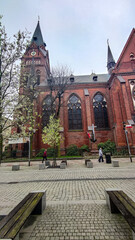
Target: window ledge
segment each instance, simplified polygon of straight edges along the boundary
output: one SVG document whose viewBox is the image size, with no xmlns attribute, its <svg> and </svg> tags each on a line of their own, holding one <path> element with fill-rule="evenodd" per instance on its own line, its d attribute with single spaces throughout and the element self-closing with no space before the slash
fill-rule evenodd
<svg viewBox="0 0 135 240">
<path fill-rule="evenodd" d="M 95 128 L 95 131 L 110 131 L 112 129 L 108 128 Z"/>
<path fill-rule="evenodd" d="M 68 130 L 68 132 L 83 132 L 83 129 L 75 129 L 73 130 Z"/>
</svg>

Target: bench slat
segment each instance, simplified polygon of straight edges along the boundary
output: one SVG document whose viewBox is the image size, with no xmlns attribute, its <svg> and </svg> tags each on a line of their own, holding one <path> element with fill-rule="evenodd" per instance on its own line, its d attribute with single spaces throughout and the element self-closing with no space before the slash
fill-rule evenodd
<svg viewBox="0 0 135 240">
<path fill-rule="evenodd" d="M 0 231 L 6 223 L 11 219 L 20 208 L 23 204 L 24 205 L 25 202 L 32 196 L 30 192 L 15 208 L 6 216 L 1 220 L 0 225 Z"/>
<path fill-rule="evenodd" d="M 135 203 L 130 197 L 129 198 L 125 192 L 121 191 L 121 195 L 125 198 L 130 205 L 132 205 L 132 206 L 135 211 Z"/>
<path fill-rule="evenodd" d="M 133 213 L 132 215 L 132 210 L 134 213 L 134 205 L 132 208 L 131 202 L 132 204 L 132 200 L 127 197 L 129 196 L 125 197 L 126 194 L 122 191 L 109 191 L 107 192 L 110 197 L 110 198 L 114 204 L 119 210 L 122 214 L 130 226 L 133 231 L 135 232 L 135 217 Z"/>
<path fill-rule="evenodd" d="M 43 193 L 38 193 L 36 197 L 33 201 L 31 205 L 26 209 L 28 210 L 24 212 L 19 219 L 19 220 L 15 225 L 14 227 L 13 225 L 11 232 L 6 235 L 5 237 L 9 238 L 13 238 L 17 235 L 15 234 L 18 233 L 24 223 L 27 219 L 28 217 L 32 212 L 37 204 L 40 200 L 43 195 Z"/>
<path fill-rule="evenodd" d="M 1 235 L 1 234 L 6 238 L 14 238 L 17 234 L 28 217 L 34 209 L 37 204 L 40 200 L 43 195 L 43 193 L 32 193 L 30 197 L 22 206 L 18 212 L 16 212 L 14 216 L 11 218 L 10 219 L 0 232 L 0 237 Z"/>
<path fill-rule="evenodd" d="M 13 210 L 12 217 L 9 217 L 7 221 L 3 227 L 0 232 L 0 237 L 3 237 L 1 236 L 5 237 L 8 232 L 10 232 L 10 229 L 15 223 L 27 208 L 28 205 L 29 207 L 29 205 L 35 197 L 35 196 L 31 194 L 29 198 L 26 201 L 26 198 L 24 203 L 23 201 L 23 206 L 20 202 L 19 206 L 20 204 L 20 209 L 18 205 L 18 211 L 15 211 L 15 213 L 13 208 Z"/>
<path fill-rule="evenodd" d="M 130 214 L 134 216 L 135 218 L 135 209 L 133 205 L 131 204 L 132 200 L 123 192 L 122 191 L 120 192 L 117 191 L 113 193 L 116 195 L 117 199 L 118 198 L 128 211 L 129 212 L 128 216 Z"/>
</svg>

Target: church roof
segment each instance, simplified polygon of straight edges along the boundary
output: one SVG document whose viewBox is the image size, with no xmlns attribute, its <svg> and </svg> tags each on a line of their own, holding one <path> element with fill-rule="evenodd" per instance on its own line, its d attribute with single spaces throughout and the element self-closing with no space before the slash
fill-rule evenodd
<svg viewBox="0 0 135 240">
<path fill-rule="evenodd" d="M 89 83 L 94 83 L 92 84 L 101 83 L 106 83 L 109 79 L 110 75 L 108 74 L 96 74 L 92 73 L 91 75 L 86 75 L 74 76 L 74 83 L 82 83 L 80 84 Z"/>
<path fill-rule="evenodd" d="M 84 75 L 74 76 L 74 83 L 72 84 L 94 84 L 103 83 L 107 83 L 110 77 L 110 75 L 108 74 L 97 74 L 93 73 L 90 75 Z M 47 85 L 47 81 L 45 81 L 41 83 L 40 86 L 45 86 Z"/>
<path fill-rule="evenodd" d="M 32 38 L 31 43 L 34 43 L 38 46 L 45 45 L 46 47 L 46 44 L 44 43 L 41 31 L 39 21 L 38 21 L 35 31 Z"/>
</svg>

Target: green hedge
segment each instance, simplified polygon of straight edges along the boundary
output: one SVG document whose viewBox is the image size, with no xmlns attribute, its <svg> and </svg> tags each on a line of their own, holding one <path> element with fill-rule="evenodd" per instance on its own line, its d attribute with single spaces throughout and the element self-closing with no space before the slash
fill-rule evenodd
<svg viewBox="0 0 135 240">
<path fill-rule="evenodd" d="M 102 148 L 104 154 L 108 152 L 111 153 L 112 156 L 116 151 L 116 147 L 115 143 L 110 140 L 105 141 L 107 142 L 102 143 L 102 142 L 98 144 L 98 149 L 101 148 Z"/>
<path fill-rule="evenodd" d="M 81 146 L 80 149 L 80 150 L 89 152 L 89 148 L 87 144 L 86 146 L 85 144 Z"/>
<path fill-rule="evenodd" d="M 66 155 L 69 156 L 78 156 L 79 154 L 79 148 L 75 145 L 71 145 L 67 148 L 66 149 Z"/>
<path fill-rule="evenodd" d="M 43 157 L 43 154 L 45 150 L 43 147 L 42 149 L 40 149 L 39 153 L 35 156 L 37 157 Z"/>
</svg>

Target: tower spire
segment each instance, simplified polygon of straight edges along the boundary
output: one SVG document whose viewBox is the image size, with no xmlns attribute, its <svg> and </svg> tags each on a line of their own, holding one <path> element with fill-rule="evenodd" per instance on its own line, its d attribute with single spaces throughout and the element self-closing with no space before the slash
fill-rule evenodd
<svg viewBox="0 0 135 240">
<path fill-rule="evenodd" d="M 39 15 L 38 17 L 38 22 L 34 33 L 32 38 L 31 43 L 34 43 L 38 46 L 43 46 L 41 45 L 46 46 L 46 44 L 44 43 L 41 31 L 39 21 Z"/>
<path fill-rule="evenodd" d="M 113 69 L 114 69 L 115 65 L 115 61 L 112 54 L 109 44 L 109 39 L 107 39 L 108 51 L 107 61 L 107 65 L 108 73 L 111 74 Z"/>
</svg>

